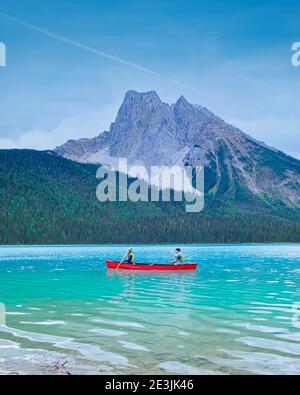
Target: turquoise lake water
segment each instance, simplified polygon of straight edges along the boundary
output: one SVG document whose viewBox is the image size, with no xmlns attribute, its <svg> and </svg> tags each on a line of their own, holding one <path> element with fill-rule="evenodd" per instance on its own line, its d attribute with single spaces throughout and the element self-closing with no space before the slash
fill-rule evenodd
<svg viewBox="0 0 300 395">
<path fill-rule="evenodd" d="M 163 374 L 174 373 L 193 374 L 300 374 L 300 245 L 191 245 L 182 247 L 187 261 L 200 262 L 197 273 L 145 273 L 114 272 L 106 269 L 105 258 L 119 260 L 127 249 L 123 246 L 0 247 L 0 356 L 0 373 L 70 373 Z M 168 262 L 174 246 L 135 246 L 136 261 L 153 262 Z"/>
</svg>

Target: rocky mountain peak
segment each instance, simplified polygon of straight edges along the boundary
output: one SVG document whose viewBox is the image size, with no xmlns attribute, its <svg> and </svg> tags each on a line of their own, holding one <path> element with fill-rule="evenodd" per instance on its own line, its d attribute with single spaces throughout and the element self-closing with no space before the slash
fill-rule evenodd
<svg viewBox="0 0 300 395">
<path fill-rule="evenodd" d="M 182 94 L 177 101 L 176 100 L 175 107 L 188 107 L 192 106 L 186 99 Z"/>
<path fill-rule="evenodd" d="M 183 95 L 173 105 L 163 103 L 155 91 L 141 93 L 134 91 L 128 91 L 118 113 L 115 121 L 112 125 L 109 132 L 105 132 L 92 139 L 81 139 L 77 141 L 71 141 L 56 149 L 57 153 L 67 158 L 82 162 L 103 163 L 111 163 L 121 157 L 127 157 L 129 164 L 143 164 L 147 167 L 154 165 L 172 165 L 177 164 L 204 165 L 206 173 L 206 191 L 213 193 L 235 195 L 240 198 L 241 195 L 253 194 L 259 199 L 271 199 L 293 206 L 300 203 L 300 161 L 289 157 L 257 141 L 223 120 L 202 106 L 190 104 Z"/>
<path fill-rule="evenodd" d="M 137 120 L 146 119 L 152 116 L 156 113 L 161 113 L 167 110 L 168 105 L 163 103 L 162 102 L 156 92 L 152 91 L 144 93 L 140 93 L 135 91 L 128 91 L 125 96 L 124 100 L 120 108 L 115 122 L 114 129 L 118 126 L 115 126 L 125 121 L 133 122 Z"/>
<path fill-rule="evenodd" d="M 162 102 L 158 95 L 155 91 L 151 91 L 143 93 L 142 93 L 132 90 L 126 92 L 125 97 L 123 103 L 123 105 L 127 106 L 138 105 L 149 104 L 158 105 L 162 104 Z"/>
</svg>

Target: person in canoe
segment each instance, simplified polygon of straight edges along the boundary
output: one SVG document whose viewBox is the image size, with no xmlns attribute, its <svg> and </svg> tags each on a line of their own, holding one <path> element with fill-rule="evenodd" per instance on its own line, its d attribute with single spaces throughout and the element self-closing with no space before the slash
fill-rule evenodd
<svg viewBox="0 0 300 395">
<path fill-rule="evenodd" d="M 184 257 L 183 253 L 182 253 L 180 248 L 176 248 L 175 252 L 173 253 L 175 258 L 175 262 L 174 260 L 173 263 L 174 265 L 183 264 L 184 262 Z"/>
<path fill-rule="evenodd" d="M 130 247 L 127 253 L 122 261 L 122 263 L 124 263 L 135 264 L 134 257 L 133 249 L 131 248 Z"/>
</svg>

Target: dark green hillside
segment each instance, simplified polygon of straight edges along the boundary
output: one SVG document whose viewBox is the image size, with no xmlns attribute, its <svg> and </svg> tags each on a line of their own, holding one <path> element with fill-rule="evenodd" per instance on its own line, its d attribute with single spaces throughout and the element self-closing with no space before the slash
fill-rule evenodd
<svg viewBox="0 0 300 395">
<path fill-rule="evenodd" d="M 141 243 L 170 242 L 182 243 L 193 242 L 300 242 L 299 210 L 275 209 L 261 198 L 258 204 L 254 202 L 236 202 L 230 198 L 222 199 L 211 194 L 206 197 L 206 209 L 200 214 L 186 214 L 183 205 L 178 203 L 101 203 L 97 201 L 95 193 L 98 181 L 95 177 L 97 166 L 81 164 L 67 160 L 52 153 L 29 150 L 0 150 L 0 244 L 58 244 L 93 243 Z"/>
</svg>

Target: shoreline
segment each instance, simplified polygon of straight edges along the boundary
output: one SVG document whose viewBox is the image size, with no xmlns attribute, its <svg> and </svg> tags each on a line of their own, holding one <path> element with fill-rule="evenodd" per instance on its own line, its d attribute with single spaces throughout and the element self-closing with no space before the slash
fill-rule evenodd
<svg viewBox="0 0 300 395">
<path fill-rule="evenodd" d="M 298 242 L 243 242 L 221 243 L 175 243 L 171 242 L 155 243 L 126 243 L 128 244 L 122 243 L 114 243 L 92 244 L 6 244 L 0 244 L 0 248 L 21 247 L 19 248 L 26 247 L 103 247 L 108 246 L 119 247 L 117 246 L 123 247 L 123 246 L 127 247 L 128 245 L 137 247 L 140 246 L 169 246 L 167 245 L 174 246 L 180 245 L 187 246 L 241 246 L 246 245 L 244 246 L 257 245 L 300 245 L 300 241 Z"/>
</svg>

